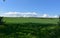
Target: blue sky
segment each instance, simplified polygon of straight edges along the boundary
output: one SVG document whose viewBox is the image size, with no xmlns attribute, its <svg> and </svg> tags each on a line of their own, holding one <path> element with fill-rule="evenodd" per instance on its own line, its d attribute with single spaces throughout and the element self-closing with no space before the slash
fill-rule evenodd
<svg viewBox="0 0 60 38">
<path fill-rule="evenodd" d="M 40 14 L 44 14 L 55 15 L 59 15 L 60 13 L 60 0 L 7 0 L 4 2 L 1 0 L 0 1 L 0 13 L 11 12 L 36 12 Z"/>
</svg>

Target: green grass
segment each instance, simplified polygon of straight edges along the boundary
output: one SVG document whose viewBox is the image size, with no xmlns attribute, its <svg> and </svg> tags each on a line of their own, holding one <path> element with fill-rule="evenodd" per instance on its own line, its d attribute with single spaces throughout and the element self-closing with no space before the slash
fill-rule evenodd
<svg viewBox="0 0 60 38">
<path fill-rule="evenodd" d="M 57 24 L 59 20 L 58 18 L 23 18 L 22 17 L 20 18 L 15 17 L 17 18 L 8 17 L 5 17 L 3 18 L 4 24 L 2 25 L 0 25 L 0 38 L 60 38 L 60 26 Z M 18 24 L 17 25 L 17 23 L 18 23 Z"/>
<path fill-rule="evenodd" d="M 2 19 L 7 23 L 26 23 L 30 22 L 35 23 L 46 23 L 57 24 L 58 20 L 58 18 L 21 18 L 23 17 L 19 18 L 18 17 L 14 18 L 10 17 L 11 18 L 6 17 Z"/>
</svg>

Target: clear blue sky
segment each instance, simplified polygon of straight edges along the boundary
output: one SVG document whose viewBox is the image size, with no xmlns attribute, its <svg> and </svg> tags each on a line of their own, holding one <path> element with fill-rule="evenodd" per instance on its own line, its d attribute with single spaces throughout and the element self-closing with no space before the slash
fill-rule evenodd
<svg viewBox="0 0 60 38">
<path fill-rule="evenodd" d="M 0 1 L 0 12 L 36 12 L 40 14 L 50 14 L 55 15 L 53 14 L 57 15 L 55 14 L 59 15 L 60 13 L 60 0 L 7 0 L 4 2 L 1 0 Z"/>
</svg>

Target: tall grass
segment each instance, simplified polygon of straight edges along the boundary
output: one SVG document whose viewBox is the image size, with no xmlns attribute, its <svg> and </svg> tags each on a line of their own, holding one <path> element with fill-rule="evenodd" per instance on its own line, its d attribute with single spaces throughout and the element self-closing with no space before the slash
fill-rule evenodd
<svg viewBox="0 0 60 38">
<path fill-rule="evenodd" d="M 13 37 L 18 38 L 16 37 L 21 38 L 59 38 L 60 36 L 60 26 L 59 26 L 55 24 L 45 24 L 37 23 L 33 23 L 29 22 L 31 23 L 26 23 L 14 24 L 4 24 L 5 28 L 1 28 L 3 29 L 0 28 L 0 34 L 1 33 L 5 35 L 6 38 L 8 35 L 8 38 L 11 37 L 15 38 Z M 3 36 L 3 38 L 4 38 L 4 37 Z"/>
</svg>

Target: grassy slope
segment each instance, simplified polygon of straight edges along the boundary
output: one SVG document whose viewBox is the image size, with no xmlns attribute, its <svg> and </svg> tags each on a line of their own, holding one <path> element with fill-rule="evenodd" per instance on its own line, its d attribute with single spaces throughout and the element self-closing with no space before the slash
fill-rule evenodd
<svg viewBox="0 0 60 38">
<path fill-rule="evenodd" d="M 8 18 L 5 17 L 4 20 L 6 23 L 26 23 L 30 22 L 35 23 L 47 23 L 56 24 L 58 22 L 58 18 L 46 19 L 47 18 L 42 19 L 38 18 L 10 18 L 12 17 Z"/>
<path fill-rule="evenodd" d="M 25 38 L 26 37 L 26 38 L 38 38 L 38 37 L 40 38 L 41 37 L 41 38 L 53 38 L 54 37 L 55 38 L 56 35 L 56 38 L 60 38 L 60 36 L 58 34 L 60 34 L 60 30 L 59 29 L 60 29 L 60 26 L 55 26 L 55 25 L 46 24 L 46 25 L 44 23 L 51 23 L 51 24 L 56 24 L 58 22 L 58 19 L 57 18 L 56 19 L 54 18 L 53 19 L 46 19 L 46 18 L 45 19 L 40 19 L 40 18 L 3 18 L 3 19 L 7 24 L 3 26 L 0 26 L 0 32 L 3 32 L 6 33 L 6 34 L 0 33 L 0 38 L 2 37 L 2 38 L 14 38 L 15 32 L 16 32 L 16 34 L 18 34 L 17 37 L 19 37 L 19 38 Z M 5 35 L 11 32 L 14 32 L 11 34 L 10 35 Z M 15 23 L 15 24 L 8 24 L 8 23 Z M 28 23 L 28 22 L 33 22 L 33 23 Z M 20 23 L 20 25 L 19 24 L 16 24 L 16 23 Z M 22 25 L 21 23 L 23 23 Z M 26 24 L 24 24 L 25 22 Z M 40 23 L 42 23 L 40 24 Z M 5 28 L 4 27 L 5 26 Z M 57 30 L 59 30 L 57 31 Z M 39 34 L 41 34 L 39 35 Z M 35 23 L 35 24 L 34 24 Z M 2 30 L 1 29 L 2 29 Z M 5 32 L 4 31 L 5 31 Z M 15 36 L 16 37 L 16 36 Z"/>
</svg>

